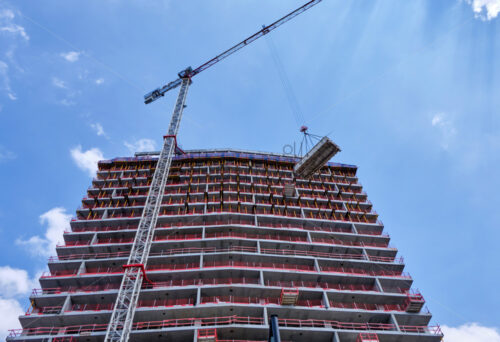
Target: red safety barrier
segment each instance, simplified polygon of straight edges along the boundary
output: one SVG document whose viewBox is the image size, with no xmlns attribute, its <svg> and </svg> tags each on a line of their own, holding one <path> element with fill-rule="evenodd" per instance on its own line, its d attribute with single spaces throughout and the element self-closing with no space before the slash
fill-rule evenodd
<svg viewBox="0 0 500 342">
<path fill-rule="evenodd" d="M 380 292 L 375 285 L 371 285 L 353 284 L 343 284 L 323 282 L 316 282 L 294 281 L 270 281 L 266 281 L 266 286 L 287 287 L 300 287 L 313 288 L 332 289 L 342 291 L 361 291 Z"/>
<path fill-rule="evenodd" d="M 192 298 L 182 298 L 178 299 L 169 299 L 161 300 L 157 299 L 151 300 L 139 300 L 137 306 L 140 307 L 163 307 L 184 306 L 192 306 L 195 304 L 195 300 Z"/>
<path fill-rule="evenodd" d="M 159 321 L 138 322 L 133 324 L 133 330 L 145 330 L 162 329 L 175 327 L 198 326 L 212 326 L 238 324 L 239 325 L 264 325 L 266 323 L 262 317 L 227 316 L 225 317 L 182 318 Z M 342 322 L 330 320 L 282 318 L 278 320 L 280 326 L 289 327 L 298 327 L 336 329 L 351 330 L 386 331 L 395 331 L 395 327 L 393 324 L 375 323 L 364 323 Z M 40 335 L 64 335 L 83 334 L 95 332 L 102 332 L 106 330 L 108 324 L 91 324 L 85 325 L 58 327 L 44 327 L 17 329 L 10 330 L 9 337 L 29 336 Z M 401 331 L 407 332 L 436 335 L 443 335 L 439 326 L 410 326 L 400 325 Z"/>
<path fill-rule="evenodd" d="M 44 307 L 31 307 L 31 312 L 29 308 L 28 310 L 25 314 L 26 316 L 33 315 L 41 315 L 54 314 L 58 314 L 61 312 L 62 306 L 46 306 Z"/>
<path fill-rule="evenodd" d="M 77 311 L 97 311 L 112 310 L 114 306 L 114 303 L 101 303 L 97 304 L 73 304 L 69 310 L 66 310 L 66 312 Z"/>
<path fill-rule="evenodd" d="M 379 270 L 376 271 L 372 270 L 367 270 L 358 268 L 338 267 L 328 267 L 324 266 L 320 269 L 325 272 L 338 273 L 351 274 L 368 275 L 375 276 L 394 277 L 412 279 L 408 273 L 399 271 Z"/>
<path fill-rule="evenodd" d="M 247 262 L 239 261 L 225 260 L 223 261 L 208 261 L 204 263 L 203 267 L 206 268 L 231 267 L 251 268 L 266 269 L 264 268 L 273 269 L 279 269 L 301 271 L 313 271 L 315 270 L 314 266 L 310 265 L 285 264 L 277 263 L 255 262 Z"/>
<path fill-rule="evenodd" d="M 178 270 L 195 269 L 200 268 L 199 263 L 187 263 L 185 264 L 148 264 L 146 269 L 149 271 L 166 270 Z"/>
<path fill-rule="evenodd" d="M 44 272 L 42 273 L 41 278 L 64 277 L 67 276 L 73 276 L 77 274 L 78 270 L 76 269 L 73 270 L 63 270 Z"/>
</svg>

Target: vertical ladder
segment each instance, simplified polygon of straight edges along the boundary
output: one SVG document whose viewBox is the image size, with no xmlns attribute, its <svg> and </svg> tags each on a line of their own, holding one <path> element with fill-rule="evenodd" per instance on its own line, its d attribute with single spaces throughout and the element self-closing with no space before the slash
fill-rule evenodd
<svg viewBox="0 0 500 342">
<path fill-rule="evenodd" d="M 149 253 L 167 179 L 172 159 L 175 152 L 175 138 L 178 132 L 188 89 L 191 82 L 189 78 L 183 78 L 173 112 L 167 135 L 164 138 L 163 147 L 160 154 L 147 198 L 127 264 L 124 268 L 124 273 L 110 321 L 106 332 L 105 341 L 126 342 L 129 338 L 132 326 L 136 306 L 144 276 L 143 271 L 147 264 Z"/>
</svg>

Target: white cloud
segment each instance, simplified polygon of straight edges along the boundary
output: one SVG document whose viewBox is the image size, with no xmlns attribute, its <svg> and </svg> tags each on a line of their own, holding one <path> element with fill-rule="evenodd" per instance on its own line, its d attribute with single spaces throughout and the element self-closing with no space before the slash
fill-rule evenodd
<svg viewBox="0 0 500 342">
<path fill-rule="evenodd" d="M 445 336 L 444 340 L 447 342 L 500 342 L 500 335 L 498 329 L 494 328 L 487 327 L 481 326 L 476 323 L 467 323 L 456 328 L 447 326 L 442 326 L 442 330 Z"/>
<path fill-rule="evenodd" d="M 0 12 L 0 19 L 1 19 L 5 18 L 10 20 L 14 18 L 15 16 L 12 10 L 8 9 L 2 9 Z"/>
<path fill-rule="evenodd" d="M 431 125 L 439 131 L 441 143 L 441 147 L 445 150 L 448 150 L 457 132 L 457 131 L 451 118 L 446 114 L 441 112 L 433 115 L 431 121 Z"/>
<path fill-rule="evenodd" d="M 22 26 L 14 24 L 8 24 L 10 25 L 0 27 L 0 32 L 5 32 L 16 35 L 20 35 L 23 39 L 28 40 L 29 40 L 29 37 L 25 30 Z"/>
<path fill-rule="evenodd" d="M 497 17 L 500 12 L 500 0 L 466 0 L 472 7 L 476 17 L 485 20 L 491 20 Z"/>
<path fill-rule="evenodd" d="M 13 299 L 8 299 L 0 298 L 0 317 L 3 317 L 0 321 L 0 340 L 4 340 L 8 335 L 10 329 L 17 329 L 21 327 L 17 317 L 25 313 L 18 301 Z"/>
<path fill-rule="evenodd" d="M 9 266 L 0 266 L 0 316 L 2 319 L 0 322 L 0 339 L 4 340 L 8 333 L 9 329 L 21 328 L 17 317 L 25 313 L 17 299 L 26 296 L 34 287 L 38 287 L 38 283 L 35 279 L 38 279 L 39 275 L 38 275 L 33 279 L 31 279 L 26 271 L 22 269 L 13 268 Z"/>
<path fill-rule="evenodd" d="M 62 53 L 59 55 L 69 62 L 74 62 L 78 61 L 79 57 L 81 54 L 81 52 L 73 51 L 69 51 L 71 52 Z"/>
<path fill-rule="evenodd" d="M 99 161 L 104 159 L 103 154 L 98 148 L 93 148 L 86 151 L 82 151 L 82 148 L 79 144 L 78 146 L 70 150 L 71 155 L 74 161 L 79 168 L 83 170 L 88 172 L 88 173 L 92 178 L 96 174 L 98 161 Z"/>
<path fill-rule="evenodd" d="M 63 238 L 63 233 L 70 230 L 70 223 L 71 215 L 67 214 L 65 209 L 61 207 L 56 207 L 41 215 L 39 218 L 41 225 L 47 225 L 45 233 L 43 237 L 36 235 L 26 240 L 18 239 L 16 242 L 17 244 L 27 246 L 33 254 L 44 256 L 50 256 L 55 254 L 55 249 L 58 243 L 62 242 Z"/>
<path fill-rule="evenodd" d="M 16 158 L 16 154 L 11 151 L 7 150 L 6 148 L 1 145 L 0 146 L 0 162 L 8 160 L 15 159 Z"/>
<path fill-rule="evenodd" d="M 103 78 L 99 78 L 95 80 L 95 83 L 98 85 L 100 85 L 104 83 L 104 79 Z"/>
<path fill-rule="evenodd" d="M 13 268 L 9 266 L 0 266 L 0 292 L 2 296 L 7 297 L 11 297 L 19 295 L 28 293 L 34 286 L 33 281 L 29 277 L 27 271 L 20 269 Z"/>
<path fill-rule="evenodd" d="M 67 87 L 66 82 L 56 77 L 53 77 L 52 80 L 52 85 L 54 86 L 62 89 L 66 89 Z"/>
<path fill-rule="evenodd" d="M 104 130 L 102 125 L 99 123 L 94 123 L 90 124 L 91 128 L 95 131 L 98 136 L 106 136 L 106 134 Z"/>
<path fill-rule="evenodd" d="M 75 102 L 68 99 L 63 99 L 57 102 L 57 103 L 64 106 L 71 106 L 75 105 Z"/>
<path fill-rule="evenodd" d="M 8 73 L 8 68 L 9 70 L 8 64 L 0 60 L 0 79 L 3 79 L 3 82 L 0 83 L 0 89 L 2 89 L 6 92 L 8 97 L 12 100 L 16 100 L 17 98 L 15 94 L 12 91 L 10 84 L 10 79 Z"/>
<path fill-rule="evenodd" d="M 124 144 L 129 150 L 131 154 L 137 152 L 154 151 L 156 148 L 156 144 L 154 140 L 143 138 L 145 139 L 139 139 L 132 143 L 126 142 L 124 142 Z"/>
</svg>

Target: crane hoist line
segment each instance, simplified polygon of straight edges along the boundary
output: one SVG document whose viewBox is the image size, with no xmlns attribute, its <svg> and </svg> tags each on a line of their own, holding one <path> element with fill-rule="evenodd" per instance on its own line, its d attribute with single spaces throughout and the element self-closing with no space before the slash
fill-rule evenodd
<svg viewBox="0 0 500 342">
<path fill-rule="evenodd" d="M 105 341 L 125 342 L 129 340 L 136 307 L 143 280 L 149 281 L 145 271 L 162 200 L 163 195 L 176 145 L 176 138 L 182 116 L 188 90 L 191 83 L 191 78 L 207 69 L 280 26 L 322 1 L 323 0 L 312 0 L 269 25 L 264 27 L 259 31 L 208 61 L 195 69 L 189 67 L 178 73 L 177 79 L 145 95 L 144 102 L 148 104 L 165 95 L 169 90 L 180 87 L 168 130 L 163 140 L 163 145 L 152 180 L 150 188 L 127 263 L 124 267 L 124 273 L 106 333 Z"/>
</svg>

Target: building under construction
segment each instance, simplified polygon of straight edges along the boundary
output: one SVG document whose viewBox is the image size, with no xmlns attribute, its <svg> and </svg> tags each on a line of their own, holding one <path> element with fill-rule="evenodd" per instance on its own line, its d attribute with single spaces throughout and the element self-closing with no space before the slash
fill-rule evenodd
<svg viewBox="0 0 500 342">
<path fill-rule="evenodd" d="M 325 136 L 302 157 L 266 153 L 230 150 L 203 150 L 181 151 L 177 145 L 177 137 L 188 90 L 193 77 L 320 2 L 312 0 L 195 69 L 189 67 L 179 73 L 177 79 L 147 94 L 144 99 L 146 104 L 154 102 L 170 90 L 180 87 L 171 121 L 160 152 L 138 154 L 131 158 L 120 158 L 100 162 L 98 172 L 71 223 L 71 231 L 64 234 L 64 244 L 57 247 L 57 255 L 49 259 L 49 271 L 40 278 L 41 288 L 33 290 L 30 310 L 20 318 L 22 329 L 11 331 L 8 341 L 94 342 L 161 341 L 237 342 L 280 341 L 335 342 L 438 342 L 443 337 L 438 327 L 429 326 L 431 315 L 424 307 L 423 295 L 411 289 L 412 281 L 394 247 L 389 246 L 389 237 L 357 179 L 357 166 L 326 162 L 341 149 Z M 307 126 L 301 128 L 307 143 Z"/>
<path fill-rule="evenodd" d="M 310 179 L 294 178 L 293 167 L 299 159 L 275 154 L 227 150 L 179 152 L 173 159 L 163 198 L 130 335 L 131 341 L 268 341 L 269 317 L 277 314 L 282 341 L 408 341 L 441 341 L 440 328 L 427 326 L 432 315 L 425 309 L 423 295 L 411 289 L 412 279 L 405 271 L 402 258 L 397 256 L 397 249 L 389 245 L 389 237 L 356 177 L 356 166 L 330 162 Z M 20 318 L 23 329 L 12 331 L 8 341 L 103 341 L 149 189 L 158 158 L 156 154 L 139 154 L 132 158 L 120 158 L 100 162 L 98 172 L 71 224 L 71 231 L 64 234 L 65 244 L 57 247 L 57 255 L 49 259 L 49 271 L 40 278 L 41 288 L 33 290 L 30 310 Z M 289 183 L 293 185 L 289 197 L 284 193 Z"/>
</svg>

